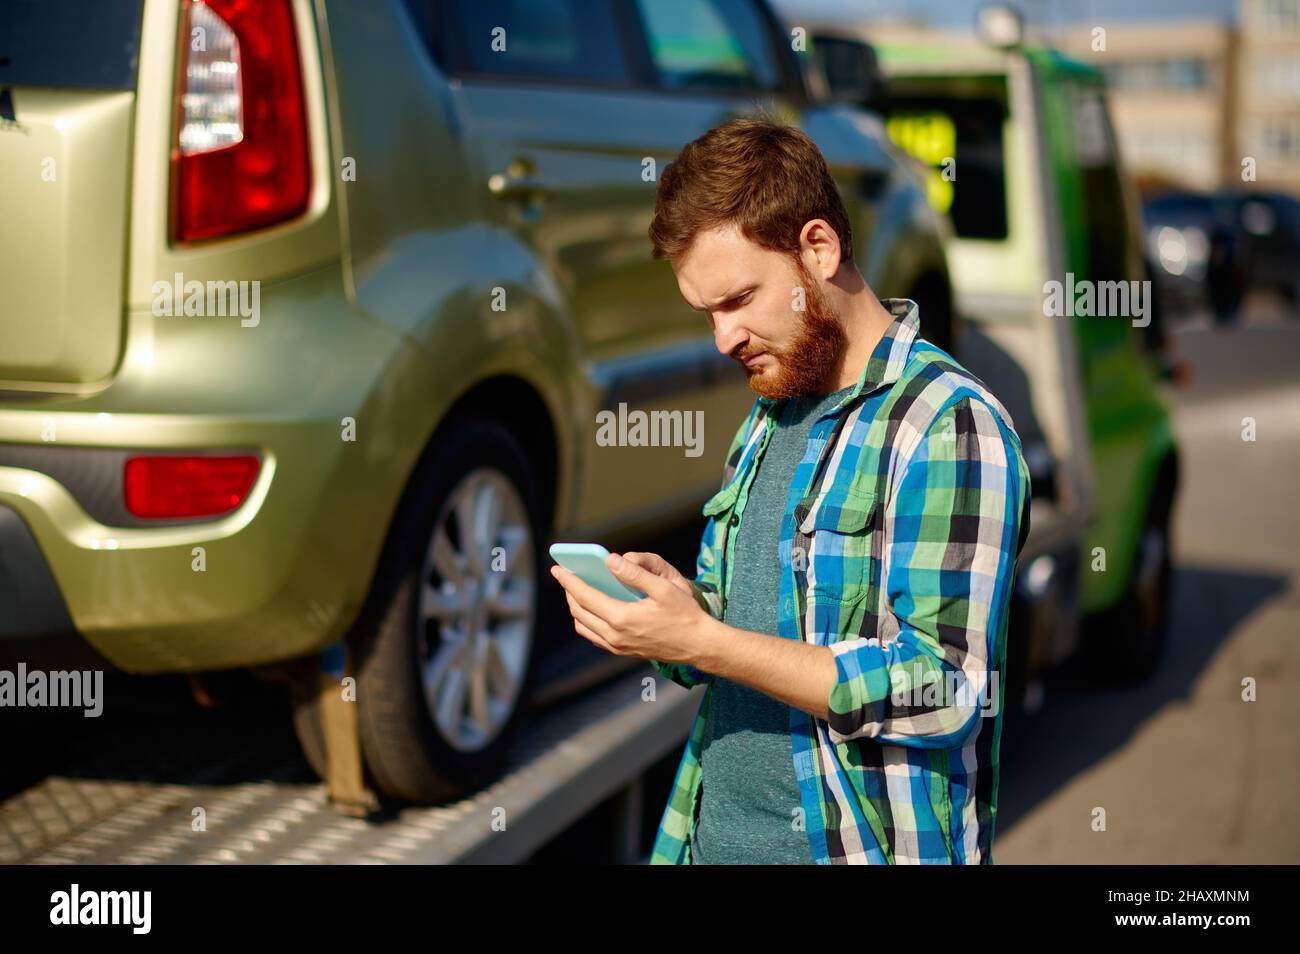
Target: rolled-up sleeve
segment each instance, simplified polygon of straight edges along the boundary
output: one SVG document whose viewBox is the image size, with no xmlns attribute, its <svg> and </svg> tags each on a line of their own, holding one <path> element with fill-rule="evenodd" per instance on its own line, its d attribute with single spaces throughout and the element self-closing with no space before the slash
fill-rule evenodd
<svg viewBox="0 0 1300 954">
<path fill-rule="evenodd" d="M 942 410 L 910 451 L 885 512 L 879 629 L 875 634 L 831 642 L 837 672 L 828 699 L 828 733 L 835 743 L 866 736 L 887 743 L 929 748 L 958 748 L 968 739 L 982 714 L 994 715 L 1001 707 L 1000 670 L 1023 511 L 1027 504 L 1028 479 L 1018 439 L 985 402 L 963 395 Z"/>
</svg>

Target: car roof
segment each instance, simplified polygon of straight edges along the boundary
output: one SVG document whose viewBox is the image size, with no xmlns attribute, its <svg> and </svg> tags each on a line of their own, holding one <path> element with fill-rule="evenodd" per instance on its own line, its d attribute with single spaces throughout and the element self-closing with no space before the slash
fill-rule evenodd
<svg viewBox="0 0 1300 954">
<path fill-rule="evenodd" d="M 875 43 L 882 69 L 889 75 L 961 75 L 975 73 L 1001 73 L 1006 71 L 1014 58 L 1023 57 L 1049 72 L 1083 75 L 1100 81 L 1103 75 L 1096 68 L 1068 56 L 1055 48 L 1032 44 L 1008 50 L 992 47 L 973 37 L 962 36 L 954 39 L 883 41 Z"/>
</svg>

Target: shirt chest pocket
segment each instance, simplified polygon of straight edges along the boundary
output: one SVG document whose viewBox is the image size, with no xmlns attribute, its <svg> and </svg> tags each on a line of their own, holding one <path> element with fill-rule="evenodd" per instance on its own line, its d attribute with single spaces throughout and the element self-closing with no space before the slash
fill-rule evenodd
<svg viewBox="0 0 1300 954">
<path fill-rule="evenodd" d="M 730 523 L 739 493 L 739 479 L 735 479 L 711 497 L 703 506 L 701 512 L 704 516 L 713 518 L 719 523 Z"/>
<path fill-rule="evenodd" d="M 735 480 L 712 496 L 703 506 L 701 512 L 712 521 L 705 531 L 709 536 L 704 542 L 708 544 L 700 550 L 698 567 L 706 572 L 721 574 L 728 535 L 738 521 L 735 512 L 739 491 L 739 481 Z M 726 592 L 720 578 L 717 582 L 719 589 Z"/>
<path fill-rule="evenodd" d="M 876 494 L 871 491 L 830 491 L 810 498 L 800 510 L 803 514 L 792 545 L 792 560 L 797 577 L 802 571 L 810 595 L 818 599 L 825 599 L 854 604 L 867 595 L 877 570 L 879 538 L 880 508 Z"/>
</svg>

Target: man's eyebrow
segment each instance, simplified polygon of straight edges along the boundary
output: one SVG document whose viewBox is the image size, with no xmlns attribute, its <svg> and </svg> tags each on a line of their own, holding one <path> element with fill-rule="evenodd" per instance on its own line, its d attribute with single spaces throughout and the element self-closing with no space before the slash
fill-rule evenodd
<svg viewBox="0 0 1300 954">
<path fill-rule="evenodd" d="M 734 290 L 726 292 L 716 300 L 715 305 L 723 304 L 748 292 L 753 290 L 756 286 L 752 284 L 746 284 Z M 707 303 L 704 307 L 690 306 L 695 310 L 700 311 L 707 310 Z"/>
</svg>

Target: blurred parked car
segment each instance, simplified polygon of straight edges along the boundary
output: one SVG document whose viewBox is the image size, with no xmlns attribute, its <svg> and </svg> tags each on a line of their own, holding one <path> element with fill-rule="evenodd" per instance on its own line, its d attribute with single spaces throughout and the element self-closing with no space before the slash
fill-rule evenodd
<svg viewBox="0 0 1300 954">
<path fill-rule="evenodd" d="M 1285 299 L 1293 316 L 1300 316 L 1300 202 L 1285 193 L 1225 190 L 1211 193 L 1169 192 L 1152 197 L 1144 208 L 1151 259 L 1160 266 L 1155 270 L 1171 308 L 1208 306 L 1219 323 L 1235 322 L 1245 295 L 1252 290 L 1275 291 Z"/>
<path fill-rule="evenodd" d="M 694 517 L 717 486 L 721 455 L 753 397 L 733 359 L 718 354 L 706 323 L 681 300 L 670 266 L 651 259 L 648 236 L 658 172 L 688 140 L 758 106 L 798 124 L 818 142 L 839 180 L 856 228 L 860 269 L 879 294 L 920 300 L 926 335 L 945 343 L 952 310 L 941 222 L 875 117 L 819 96 L 817 77 L 761 0 L 264 0 L 106 0 L 93 4 L 54 0 L 5 10 L 0 170 L 7 210 L 0 224 L 0 606 L 0 653 L 10 660 L 48 652 L 70 633 L 118 668 L 144 674 L 252 667 L 265 674 L 346 640 L 354 665 L 361 749 L 372 786 L 411 801 L 444 800 L 497 774 L 542 657 L 576 637 L 540 631 L 544 542 L 593 538 L 615 545 Z M 598 445 L 597 412 L 704 413 L 700 449 Z M 310 762 L 324 775 L 327 759 L 317 693 L 296 694 L 295 724 Z"/>
<path fill-rule="evenodd" d="M 1119 316 L 1095 317 L 1048 309 L 1050 281 L 1069 289 L 1109 281 L 1140 282 L 1146 277 L 1137 200 L 1123 174 L 1098 71 L 1048 50 L 1022 44 L 1017 17 L 988 7 L 983 36 L 964 43 L 877 43 L 864 68 L 838 70 L 850 85 L 878 57 L 884 77 L 868 81 L 868 100 L 885 113 L 890 136 L 929 167 L 929 200 L 953 222 L 948 252 L 962 325 L 954 346 L 962 362 L 984 380 L 1012 413 L 1034 481 L 1030 536 L 1022 553 L 1008 644 L 1009 699 L 1019 698 L 1029 676 L 1081 650 L 1107 677 L 1136 680 L 1151 674 L 1163 650 L 1170 595 L 1170 516 L 1177 488 L 1177 449 L 1158 383 L 1164 367 L 1162 320 L 1157 302 L 1148 300 Z M 841 64 L 854 34 L 864 44 L 868 36 L 829 23 L 815 28 L 814 45 L 832 45 Z"/>
</svg>

